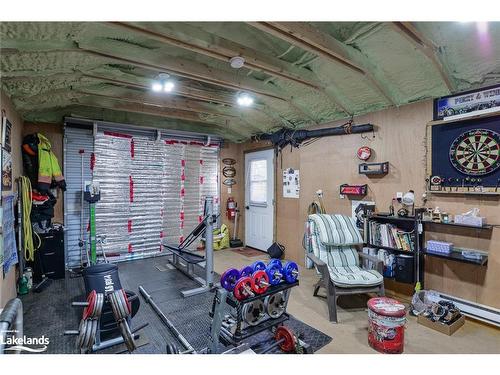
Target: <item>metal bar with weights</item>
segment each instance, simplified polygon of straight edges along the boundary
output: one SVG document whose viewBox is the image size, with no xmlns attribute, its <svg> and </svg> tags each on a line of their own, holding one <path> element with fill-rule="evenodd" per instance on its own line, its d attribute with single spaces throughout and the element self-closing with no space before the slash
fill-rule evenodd
<svg viewBox="0 0 500 375">
<path fill-rule="evenodd" d="M 138 287 L 139 291 L 146 301 L 151 307 L 159 317 L 162 321 L 172 333 L 181 343 L 186 350 L 179 354 L 197 353 L 195 350 L 187 340 L 177 329 L 161 310 L 158 306 L 154 301 L 149 293 L 141 286 Z M 169 348 L 167 344 L 167 353 Z M 175 353 L 169 353 L 172 354 L 177 354 Z"/>
</svg>

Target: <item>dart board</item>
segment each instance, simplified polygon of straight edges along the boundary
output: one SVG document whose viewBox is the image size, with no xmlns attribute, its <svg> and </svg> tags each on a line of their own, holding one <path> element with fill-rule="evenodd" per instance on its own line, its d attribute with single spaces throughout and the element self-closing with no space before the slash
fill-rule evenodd
<svg viewBox="0 0 500 375">
<path fill-rule="evenodd" d="M 469 175 L 480 176 L 488 174 L 494 171 L 500 167 L 500 135 L 495 131 L 488 129 L 473 129 L 465 132 L 459 135 L 452 143 L 449 150 L 449 154 L 450 160 L 454 168 L 463 173 Z"/>
</svg>

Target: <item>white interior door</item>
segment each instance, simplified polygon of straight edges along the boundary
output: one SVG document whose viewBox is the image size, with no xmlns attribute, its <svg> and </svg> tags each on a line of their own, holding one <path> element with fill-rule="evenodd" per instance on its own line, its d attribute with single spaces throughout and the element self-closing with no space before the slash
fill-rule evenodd
<svg viewBox="0 0 500 375">
<path fill-rule="evenodd" d="M 247 246 L 262 250 L 266 250 L 273 243 L 274 223 L 274 149 L 253 152 L 245 154 L 245 241 Z"/>
</svg>

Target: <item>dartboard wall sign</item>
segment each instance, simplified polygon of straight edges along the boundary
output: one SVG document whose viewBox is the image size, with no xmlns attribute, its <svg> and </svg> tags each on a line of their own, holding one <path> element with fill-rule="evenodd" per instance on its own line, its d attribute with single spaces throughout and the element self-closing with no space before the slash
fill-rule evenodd
<svg viewBox="0 0 500 375">
<path fill-rule="evenodd" d="M 430 122 L 427 127 L 427 166 L 426 170 L 427 176 L 428 190 L 435 192 L 464 193 L 491 193 L 500 194 L 500 115 L 493 115 L 457 121 L 437 122 Z"/>
<path fill-rule="evenodd" d="M 451 163 L 458 171 L 471 176 L 482 176 L 492 173 L 500 167 L 500 135 L 495 131 L 487 129 L 475 129 L 463 133 L 456 138 L 451 145 L 449 154 Z"/>
</svg>

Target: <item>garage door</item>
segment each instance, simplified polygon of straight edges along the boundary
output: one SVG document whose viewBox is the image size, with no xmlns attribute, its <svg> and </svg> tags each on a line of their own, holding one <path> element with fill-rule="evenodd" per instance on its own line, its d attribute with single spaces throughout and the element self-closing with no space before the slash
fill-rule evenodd
<svg viewBox="0 0 500 375">
<path fill-rule="evenodd" d="M 96 233 L 102 244 L 98 248 L 98 254 L 102 247 L 110 261 L 120 261 L 147 257 L 162 253 L 161 242 L 178 243 L 201 221 L 204 197 L 209 194 L 215 197 L 217 213 L 219 209 L 218 174 L 219 143 L 204 144 L 200 139 L 188 139 L 171 134 L 162 134 L 160 138 L 157 132 L 134 131 L 122 132 L 103 125 L 97 127 L 94 138 L 91 131 L 86 130 L 93 146 L 93 157 L 83 161 L 89 172 L 87 180 L 92 176 L 94 181 L 99 182 L 101 190 L 101 199 L 96 205 Z M 78 246 L 81 233 L 79 202 L 81 191 L 81 157 L 75 158 L 74 151 L 85 130 L 77 131 L 66 126 L 67 153 L 65 167 L 71 173 L 66 176 L 70 187 L 67 201 L 79 203 L 67 206 L 73 210 L 66 213 L 67 223 L 67 240 L 68 267 L 80 266 L 80 250 Z M 83 239 L 87 239 L 88 216 L 84 216 Z M 84 212 L 89 211 L 85 201 Z"/>
</svg>

